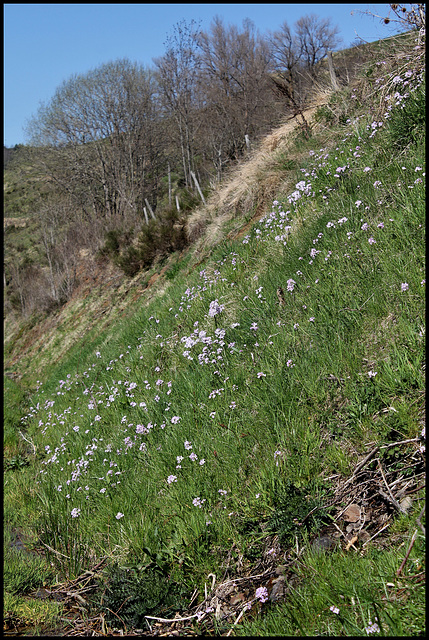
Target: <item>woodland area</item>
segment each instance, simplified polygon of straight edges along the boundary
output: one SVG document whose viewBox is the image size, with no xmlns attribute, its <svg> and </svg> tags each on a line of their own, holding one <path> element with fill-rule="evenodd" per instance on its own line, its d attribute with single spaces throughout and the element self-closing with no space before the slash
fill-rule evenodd
<svg viewBox="0 0 429 640">
<path fill-rule="evenodd" d="M 315 91 L 349 82 L 361 55 L 358 41 L 348 57 L 341 51 L 335 57 L 335 76 L 327 72 L 326 57 L 340 45 L 339 30 L 328 20 L 312 15 L 302 17 L 292 28 L 285 21 L 278 31 L 262 37 L 249 19 L 239 28 L 226 24 L 217 16 L 206 33 L 195 23 L 178 22 L 165 42 L 165 55 L 154 60 L 151 69 L 125 59 L 105 63 L 83 75 L 74 75 L 61 84 L 48 104 L 43 105 L 27 126 L 29 146 L 20 146 L 8 153 L 5 175 L 5 269 L 6 309 L 24 316 L 51 310 L 69 299 L 78 282 L 78 262 L 83 253 L 99 261 L 110 260 L 130 277 L 168 253 L 182 250 L 190 240 L 186 227 L 186 217 L 220 183 L 224 176 L 272 127 L 291 116 L 301 123 L 303 136 L 310 134 L 302 113 Z"/>
</svg>

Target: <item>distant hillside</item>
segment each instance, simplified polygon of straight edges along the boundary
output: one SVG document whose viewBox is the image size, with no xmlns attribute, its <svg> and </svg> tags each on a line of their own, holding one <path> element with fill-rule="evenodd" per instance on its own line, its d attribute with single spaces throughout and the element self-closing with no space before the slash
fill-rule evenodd
<svg viewBox="0 0 429 640">
<path fill-rule="evenodd" d="M 4 165 L 5 165 L 9 162 L 12 157 L 13 153 L 13 149 L 11 148 L 7 148 L 5 145 L 4 147 Z"/>
</svg>

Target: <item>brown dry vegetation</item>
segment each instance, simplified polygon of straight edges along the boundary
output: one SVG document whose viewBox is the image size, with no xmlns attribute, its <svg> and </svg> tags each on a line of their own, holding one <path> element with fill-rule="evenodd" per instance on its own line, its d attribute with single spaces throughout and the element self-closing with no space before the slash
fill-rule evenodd
<svg viewBox="0 0 429 640">
<path fill-rule="evenodd" d="M 235 220 L 229 233 L 231 237 L 244 232 L 271 207 L 273 199 L 279 192 L 293 186 L 293 178 L 279 170 L 279 156 L 287 152 L 292 145 L 293 138 L 301 129 L 300 121 L 295 117 L 291 117 L 262 140 L 258 148 L 238 166 L 234 169 L 218 190 L 213 193 L 205 206 L 198 207 L 190 216 L 187 223 L 187 231 L 189 239 L 194 242 L 196 255 L 207 250 L 218 242 L 224 235 L 225 226 Z M 317 109 L 329 99 L 329 92 L 323 91 L 315 97 L 310 107 L 303 112 L 306 121 L 311 122 Z M 289 160 L 296 160 L 300 155 L 291 151 L 287 154 Z M 242 218 L 252 212 L 250 219 L 243 224 Z"/>
</svg>

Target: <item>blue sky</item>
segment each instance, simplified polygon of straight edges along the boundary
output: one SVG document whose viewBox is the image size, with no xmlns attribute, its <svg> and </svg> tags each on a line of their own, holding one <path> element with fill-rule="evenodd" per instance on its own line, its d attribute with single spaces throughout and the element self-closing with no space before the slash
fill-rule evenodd
<svg viewBox="0 0 429 640">
<path fill-rule="evenodd" d="M 388 4 L 265 4 L 259 3 L 225 4 L 23 4 L 5 3 L 4 8 L 4 144 L 8 147 L 27 142 L 23 128 L 31 117 L 36 114 L 40 105 L 49 101 L 60 84 L 74 73 L 84 73 L 104 63 L 121 58 L 128 58 L 149 67 L 153 65 L 152 59 L 164 54 L 166 37 L 172 33 L 175 24 L 183 20 L 195 19 L 203 30 L 209 30 L 213 18 L 217 15 L 222 16 L 226 24 L 242 25 L 243 19 L 250 18 L 262 35 L 277 30 L 285 19 L 291 27 L 300 17 L 313 13 L 321 17 L 330 17 L 333 25 L 338 25 L 343 42 L 342 48 L 349 46 L 357 36 L 369 42 L 391 35 L 393 31 L 378 20 L 361 13 L 367 11 L 385 16 L 388 11 Z"/>
</svg>

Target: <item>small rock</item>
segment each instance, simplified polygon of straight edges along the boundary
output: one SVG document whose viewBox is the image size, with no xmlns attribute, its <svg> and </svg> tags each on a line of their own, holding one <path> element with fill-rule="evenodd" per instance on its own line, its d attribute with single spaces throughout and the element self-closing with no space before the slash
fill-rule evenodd
<svg viewBox="0 0 429 640">
<path fill-rule="evenodd" d="M 411 498 L 407 496 L 401 500 L 400 505 L 401 508 L 405 513 L 408 512 L 411 507 L 413 503 L 413 502 Z"/>
<path fill-rule="evenodd" d="M 361 510 L 358 504 L 351 504 L 346 510 L 343 514 L 343 519 L 348 522 L 353 523 L 359 521 L 361 517 Z"/>
<path fill-rule="evenodd" d="M 363 543 L 367 542 L 371 537 L 369 533 L 367 531 L 363 530 L 358 533 L 358 535 L 359 541 Z"/>
<path fill-rule="evenodd" d="M 285 579 L 283 576 L 279 576 L 277 579 L 273 580 L 272 584 L 272 588 L 271 592 L 269 596 L 270 601 L 274 602 L 280 599 L 284 596 L 285 588 Z"/>
<path fill-rule="evenodd" d="M 351 542 L 353 544 L 358 539 L 356 535 L 352 532 L 349 532 L 345 534 L 345 540 L 347 540 L 347 542 Z"/>
<path fill-rule="evenodd" d="M 51 592 L 48 590 L 44 588 L 40 588 L 34 593 L 34 597 L 43 600 L 47 599 L 51 596 Z"/>
<path fill-rule="evenodd" d="M 311 546 L 314 551 L 327 551 L 331 550 L 335 547 L 336 543 L 330 538 L 326 536 L 322 536 L 322 537 L 317 538 L 313 541 Z"/>
<path fill-rule="evenodd" d="M 233 605 L 235 605 L 245 601 L 245 597 L 243 593 L 239 593 L 237 594 L 232 596 L 230 600 L 230 604 Z"/>
</svg>

